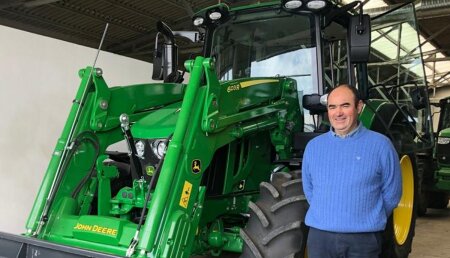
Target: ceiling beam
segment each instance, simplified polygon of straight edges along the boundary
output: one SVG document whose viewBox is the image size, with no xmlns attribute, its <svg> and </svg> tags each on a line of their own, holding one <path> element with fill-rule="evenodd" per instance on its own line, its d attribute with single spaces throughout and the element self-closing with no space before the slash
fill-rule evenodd
<svg viewBox="0 0 450 258">
<path fill-rule="evenodd" d="M 151 13 L 146 11 L 143 11 L 134 6 L 127 2 L 129 4 L 123 4 L 122 2 L 115 0 L 101 0 L 113 6 L 114 7 L 120 8 L 120 9 L 128 11 L 131 13 L 137 14 L 145 18 L 147 18 L 155 22 L 162 19 L 164 17 L 155 13 Z"/>
<path fill-rule="evenodd" d="M 175 1 L 171 0 L 161 0 L 164 2 L 180 9 L 185 9 L 184 4 L 185 3 L 181 3 L 181 6 L 178 2 L 180 1 L 178 0 Z M 183 2 L 185 1 L 181 0 L 181 2 Z"/>
<path fill-rule="evenodd" d="M 108 51 L 115 52 L 119 52 L 123 50 L 124 49 L 136 48 L 138 46 L 151 43 L 152 45 L 155 38 L 156 32 L 156 28 L 155 28 L 150 31 L 150 32 L 143 35 L 142 34 L 134 38 L 130 39 L 128 39 L 125 41 L 109 48 Z M 180 22 L 173 24 L 169 24 L 169 25 L 174 31 L 178 30 L 182 30 L 182 29 L 186 24 L 182 22 Z"/>
<path fill-rule="evenodd" d="M 28 8 L 37 7 L 43 5 L 52 3 L 60 1 L 61 0 L 36 0 L 32 1 L 27 1 L 23 3 L 23 6 Z"/>
<path fill-rule="evenodd" d="M 450 1 L 426 0 L 422 0 L 419 4 L 415 5 L 416 9 L 416 16 L 418 20 L 428 19 L 432 18 L 436 18 L 436 16 L 442 17 L 446 16 L 450 16 Z M 376 16 L 381 14 L 392 9 L 392 6 L 387 6 L 383 7 L 372 8 L 364 11 L 372 16 Z"/>
<path fill-rule="evenodd" d="M 435 49 L 423 52 L 422 53 L 424 56 L 433 55 L 437 53 L 441 53 L 443 52 L 450 51 L 450 49 L 444 49 L 440 48 L 442 49 Z"/>
<path fill-rule="evenodd" d="M 189 16 L 190 17 L 192 18 L 194 16 L 194 12 L 192 8 L 192 5 L 185 0 L 180 0 L 181 2 L 181 3 Z"/>
<path fill-rule="evenodd" d="M 94 9 L 86 8 L 69 3 L 64 2 L 48 5 L 53 7 L 57 7 L 72 13 L 82 15 L 101 22 L 102 23 L 109 23 L 120 27 L 126 30 L 129 30 L 138 33 L 144 33 L 150 31 L 150 29 L 142 26 L 137 26 L 129 23 L 121 19 L 109 16 L 101 12 Z"/>
<path fill-rule="evenodd" d="M 12 7 L 19 6 L 23 4 L 24 0 L 3 0 L 1 4 L 0 5 L 0 10 Z"/>
<path fill-rule="evenodd" d="M 447 24 L 447 25 L 443 27 L 439 30 L 428 37 L 415 48 L 411 50 L 406 54 L 408 55 L 412 54 L 415 51 L 419 48 L 420 48 L 426 44 L 426 43 L 430 42 L 436 37 L 440 34 L 445 31 L 449 28 L 450 28 L 450 24 Z"/>
<path fill-rule="evenodd" d="M 417 17 L 419 20 L 430 19 L 441 17 L 445 17 L 450 16 L 450 2 L 448 1 L 427 0 L 423 0 L 419 2 L 420 4 L 416 6 L 417 12 Z"/>
<path fill-rule="evenodd" d="M 57 38 L 71 42 L 78 38 L 85 42 L 86 45 L 92 46 L 99 42 L 101 38 L 101 34 L 99 34 L 93 31 L 80 30 L 80 27 L 72 27 L 64 24 L 60 24 L 52 20 L 48 20 L 38 16 L 32 14 L 26 13 L 19 13 L 7 10 L 0 10 L 0 23 L 9 26 L 27 31 L 32 31 L 32 32 L 47 36 L 51 35 L 52 38 Z M 118 39 L 110 37 L 104 40 L 106 44 L 112 44 L 120 40 Z M 46 25 L 48 29 L 44 29 L 38 25 L 40 23 Z M 15 17 L 13 19 L 6 19 L 4 14 Z M 30 30 L 30 27 L 35 29 Z"/>
<path fill-rule="evenodd" d="M 427 62 L 437 62 L 446 61 L 450 61 L 450 57 L 444 57 L 440 58 L 434 57 L 428 57 L 430 58 L 426 58 L 422 61 Z"/>
<path fill-rule="evenodd" d="M 0 5 L 0 10 L 2 9 L 19 6 L 23 6 L 27 8 L 31 8 L 60 1 L 62 0 L 35 0 L 31 1 L 19 0 L 3 0 L 1 4 Z"/>
</svg>

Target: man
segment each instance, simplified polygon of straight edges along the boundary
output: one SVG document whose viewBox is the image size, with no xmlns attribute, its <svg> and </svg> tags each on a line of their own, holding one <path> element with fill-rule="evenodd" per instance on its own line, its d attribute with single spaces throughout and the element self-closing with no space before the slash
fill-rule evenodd
<svg viewBox="0 0 450 258">
<path fill-rule="evenodd" d="M 327 104 L 328 115 L 332 128 L 329 132 L 315 138 L 308 143 L 304 154 L 302 166 L 302 176 L 304 191 L 310 206 L 306 216 L 305 222 L 310 228 L 307 244 L 308 258 L 378 258 L 381 251 L 382 241 L 382 232 L 386 226 L 386 222 L 393 210 L 397 206 L 402 194 L 400 166 L 397 154 L 389 139 L 383 135 L 367 129 L 357 120 L 358 114 L 362 111 L 363 103 L 359 100 L 357 89 L 345 84 L 333 89 L 328 95 Z"/>
</svg>

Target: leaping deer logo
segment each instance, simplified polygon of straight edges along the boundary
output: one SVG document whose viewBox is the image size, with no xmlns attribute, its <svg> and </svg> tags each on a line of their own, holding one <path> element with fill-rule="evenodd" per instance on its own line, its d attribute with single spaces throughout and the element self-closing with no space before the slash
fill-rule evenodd
<svg viewBox="0 0 450 258">
<path fill-rule="evenodd" d="M 192 161 L 192 166 L 191 164 L 192 170 L 192 172 L 195 173 L 199 173 L 201 170 L 201 161 L 197 159 L 196 159 Z"/>
</svg>

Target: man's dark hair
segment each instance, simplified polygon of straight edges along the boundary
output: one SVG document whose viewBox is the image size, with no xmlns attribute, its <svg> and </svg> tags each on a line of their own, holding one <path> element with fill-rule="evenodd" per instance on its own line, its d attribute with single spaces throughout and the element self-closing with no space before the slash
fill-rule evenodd
<svg viewBox="0 0 450 258">
<path fill-rule="evenodd" d="M 348 84 L 341 84 L 333 88 L 328 94 L 327 99 L 328 101 L 328 98 L 334 90 L 335 90 L 339 88 L 344 87 L 350 90 L 352 93 L 354 97 L 355 101 L 355 105 L 357 105 L 360 100 L 359 93 L 359 92 L 355 87 L 351 86 Z"/>
</svg>

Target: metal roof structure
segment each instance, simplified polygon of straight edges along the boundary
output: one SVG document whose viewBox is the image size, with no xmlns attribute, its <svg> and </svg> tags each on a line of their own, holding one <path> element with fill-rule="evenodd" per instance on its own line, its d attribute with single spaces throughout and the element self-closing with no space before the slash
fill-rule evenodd
<svg viewBox="0 0 450 258">
<path fill-rule="evenodd" d="M 2 0 L 0 4 L 0 25 L 3 25 L 94 48 L 98 48 L 106 23 L 110 25 L 104 41 L 103 50 L 145 61 L 151 62 L 156 34 L 156 22 L 160 20 L 164 21 L 174 30 L 196 30 L 192 25 L 192 16 L 196 11 L 219 2 L 225 2 L 231 5 L 243 4 L 256 1 L 219 0 L 77 0 Z M 415 1 L 421 34 L 422 48 L 426 62 L 426 72 L 430 86 L 436 88 L 450 86 L 450 21 L 450 0 L 423 0 Z M 388 5 L 406 2 L 402 0 L 362 0 L 366 10 L 370 13 L 381 12 Z M 181 55 L 186 57 L 194 51 L 199 51 L 199 45 L 188 44 L 187 40 L 177 40 Z M 353 0 L 341 0 L 337 2 L 347 3 Z"/>
<path fill-rule="evenodd" d="M 450 86 L 450 35 L 448 32 L 450 29 L 450 1 L 446 0 L 423 0 L 421 1 L 414 1 L 417 13 L 417 19 L 420 32 L 420 40 L 424 61 L 426 74 L 429 87 L 435 92 L 439 89 Z M 370 14 L 374 14 L 381 13 L 389 9 L 388 5 L 407 2 L 400 0 L 365 0 L 365 10 Z M 345 0 L 342 2 L 350 2 L 349 0 Z M 393 50 L 396 47 L 392 46 Z"/>
<path fill-rule="evenodd" d="M 5 0 L 0 2 L 0 24 L 11 27 L 94 48 L 98 48 L 106 23 L 109 23 L 108 31 L 104 41 L 103 50 L 149 62 L 152 60 L 153 45 L 156 33 L 156 22 L 162 20 L 169 24 L 173 30 L 193 30 L 191 18 L 194 11 L 216 3 L 215 1 L 196 1 L 190 4 L 186 1 L 166 0 L 100 0 L 96 1 L 86 0 Z M 184 42 L 178 42 L 182 48 Z"/>
</svg>

